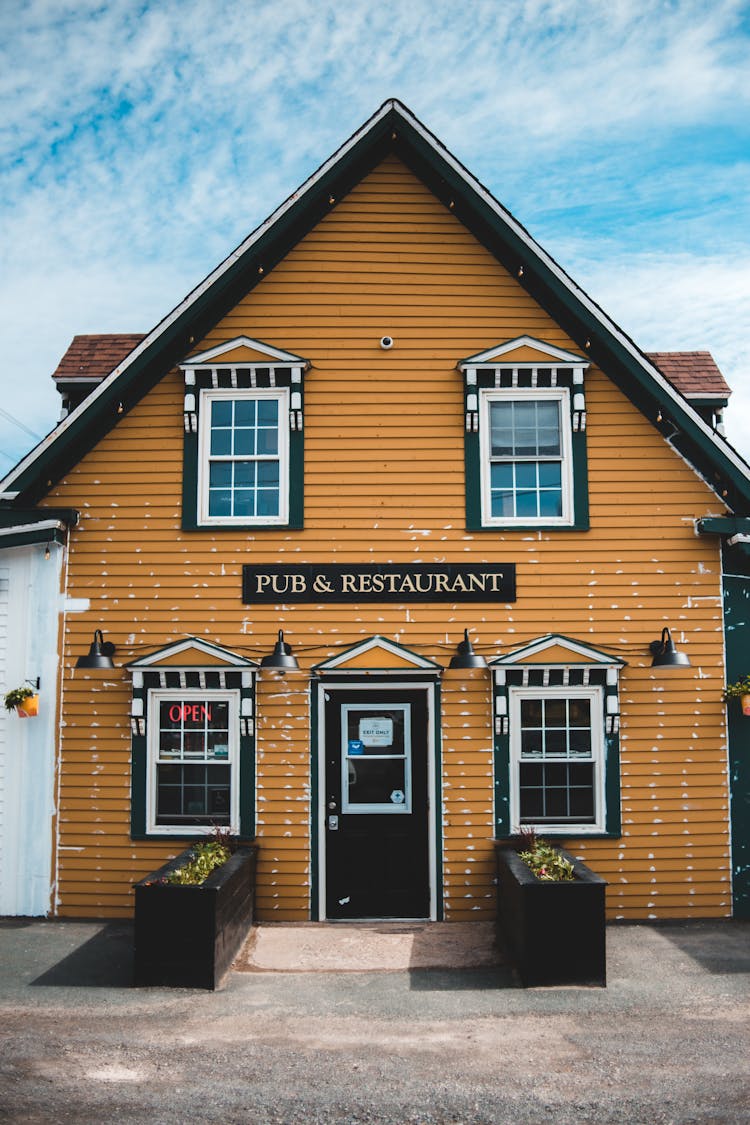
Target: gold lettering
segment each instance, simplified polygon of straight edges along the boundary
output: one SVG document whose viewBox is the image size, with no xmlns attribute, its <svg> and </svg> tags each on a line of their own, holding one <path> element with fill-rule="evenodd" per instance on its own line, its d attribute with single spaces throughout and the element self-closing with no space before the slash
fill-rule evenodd
<svg viewBox="0 0 750 1125">
<path fill-rule="evenodd" d="M 356 584 L 356 575 L 345 573 L 341 575 L 342 589 L 342 593 L 357 593 Z"/>
</svg>

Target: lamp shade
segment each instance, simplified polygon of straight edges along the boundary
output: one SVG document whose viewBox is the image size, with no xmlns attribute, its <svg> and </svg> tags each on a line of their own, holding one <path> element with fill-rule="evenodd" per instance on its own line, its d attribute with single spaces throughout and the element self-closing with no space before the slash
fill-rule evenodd
<svg viewBox="0 0 750 1125">
<path fill-rule="evenodd" d="M 97 629 L 94 633 L 94 638 L 87 655 L 79 657 L 74 667 L 88 669 L 112 669 L 114 665 L 112 658 L 116 648 L 112 642 L 104 642 L 102 631 Z"/>
<path fill-rule="evenodd" d="M 692 666 L 687 654 L 676 649 L 669 630 L 666 626 L 662 631 L 661 639 L 651 643 L 650 648 L 652 655 L 652 667 L 664 669 L 677 669 Z"/>
<path fill-rule="evenodd" d="M 468 629 L 464 629 L 464 640 L 458 644 L 456 653 L 450 661 L 449 668 L 454 669 L 487 668 L 487 663 L 484 657 L 474 652 L 473 647 L 468 634 Z"/>
<path fill-rule="evenodd" d="M 298 669 L 299 665 L 297 660 L 293 653 L 290 645 L 284 641 L 283 635 L 283 631 L 279 629 L 277 641 L 271 654 L 263 657 L 260 663 L 260 668 L 283 671 L 292 669 Z"/>
</svg>

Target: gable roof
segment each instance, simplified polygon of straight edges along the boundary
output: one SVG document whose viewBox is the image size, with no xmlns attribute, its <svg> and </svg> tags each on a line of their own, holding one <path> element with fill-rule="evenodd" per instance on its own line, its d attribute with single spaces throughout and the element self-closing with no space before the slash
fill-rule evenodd
<svg viewBox="0 0 750 1125">
<path fill-rule="evenodd" d="M 202 338 L 241 298 L 248 293 L 325 214 L 389 153 L 395 153 L 544 308 L 594 364 L 600 366 L 663 435 L 705 479 L 734 512 L 750 512 L 750 465 L 688 405 L 684 397 L 637 346 L 539 245 L 528 232 L 401 102 L 389 100 L 138 344 L 67 418 L 14 468 L 0 484 L 2 498 L 32 504 L 126 413 L 169 369 L 189 355 L 194 340 Z"/>
<path fill-rule="evenodd" d="M 144 334 L 120 333 L 114 334 L 76 335 L 61 359 L 52 377 L 57 384 L 82 380 L 86 382 L 99 381 L 108 375 L 144 338 Z"/>
<path fill-rule="evenodd" d="M 660 352 L 647 352 L 648 357 L 677 389 L 691 401 L 726 405 L 731 391 L 709 351 Z"/>
</svg>

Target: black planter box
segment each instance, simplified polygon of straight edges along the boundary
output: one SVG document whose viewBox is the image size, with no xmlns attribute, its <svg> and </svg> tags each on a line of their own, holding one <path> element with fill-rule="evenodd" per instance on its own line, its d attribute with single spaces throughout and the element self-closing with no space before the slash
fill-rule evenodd
<svg viewBox="0 0 750 1125">
<path fill-rule="evenodd" d="M 192 854 L 190 848 L 135 885 L 135 984 L 212 989 L 219 987 L 250 929 L 253 919 L 257 846 L 247 844 L 236 851 L 200 885 L 175 885 L 162 882 L 165 876 L 185 864 Z"/>
<path fill-rule="evenodd" d="M 524 987 L 543 985 L 587 985 L 606 986 L 605 880 L 562 849 L 557 849 L 574 867 L 574 880 L 552 883 L 538 879 L 512 846 L 502 841 L 495 841 L 497 875 L 498 936 L 515 966 Z"/>
</svg>

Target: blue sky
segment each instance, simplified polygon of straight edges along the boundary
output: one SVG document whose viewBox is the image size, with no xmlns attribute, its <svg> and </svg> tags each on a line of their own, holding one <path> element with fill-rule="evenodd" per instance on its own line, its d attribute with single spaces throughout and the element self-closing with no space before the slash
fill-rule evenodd
<svg viewBox="0 0 750 1125">
<path fill-rule="evenodd" d="M 43 436 L 59 417 L 59 400 L 49 377 L 75 333 L 148 331 L 389 97 L 400 97 L 644 350 L 710 349 L 734 391 L 727 417 L 728 437 L 750 459 L 750 4 L 729 0 L 464 0 L 349 0 L 345 3 L 305 0 L 33 0 L 3 1 L 0 6 L 0 311 L 6 354 L 0 422 L 0 476 L 36 442 L 6 414 Z"/>
</svg>

